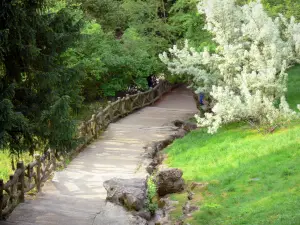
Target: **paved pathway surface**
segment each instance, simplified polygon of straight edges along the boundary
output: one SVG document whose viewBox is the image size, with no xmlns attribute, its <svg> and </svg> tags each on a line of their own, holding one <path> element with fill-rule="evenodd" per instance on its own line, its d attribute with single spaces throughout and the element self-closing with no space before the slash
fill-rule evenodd
<svg viewBox="0 0 300 225">
<path fill-rule="evenodd" d="M 127 225 L 131 224 L 129 214 L 121 208 L 105 201 L 106 196 L 106 192 L 103 186 L 103 182 L 114 177 L 123 178 L 127 178 L 146 177 L 146 172 L 139 166 L 142 159 L 141 155 L 144 151 L 143 147 L 153 141 L 158 141 L 175 132 L 171 122 L 177 119 L 186 119 L 194 115 L 197 111 L 193 98 L 190 92 L 183 87 L 179 87 L 166 95 L 153 106 L 147 107 L 136 112 L 110 125 L 107 130 L 102 136 L 91 144 L 72 161 L 65 170 L 56 172 L 53 179 L 47 182 L 35 199 L 31 200 L 27 200 L 16 208 L 7 221 L 0 221 L 0 225 Z"/>
</svg>

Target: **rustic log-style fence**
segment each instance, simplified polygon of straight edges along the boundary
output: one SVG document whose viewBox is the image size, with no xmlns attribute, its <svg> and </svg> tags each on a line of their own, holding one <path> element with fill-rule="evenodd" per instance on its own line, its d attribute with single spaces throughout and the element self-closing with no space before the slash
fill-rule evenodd
<svg viewBox="0 0 300 225">
<path fill-rule="evenodd" d="M 140 92 L 136 94 L 132 95 L 126 95 L 126 97 L 120 98 L 116 101 L 112 103 L 113 102 L 108 102 L 108 106 L 104 109 L 100 109 L 98 114 L 94 114 L 91 119 L 83 123 L 79 128 L 79 132 L 80 136 L 85 138 L 87 143 L 91 140 L 96 137 L 99 131 L 103 130 L 112 122 L 131 113 L 136 110 L 152 104 L 160 98 L 174 86 L 166 81 L 161 81 L 157 86 L 145 92 Z"/>
<path fill-rule="evenodd" d="M 8 181 L 5 184 L 2 179 L 0 182 L 0 219 L 4 218 L 17 206 L 19 202 L 24 202 L 25 198 L 25 193 L 30 191 L 35 188 L 38 191 L 40 191 L 42 182 L 44 182 L 49 178 L 51 174 L 56 168 L 57 160 L 53 151 L 49 150 L 42 156 L 35 154 L 35 161 L 30 163 L 25 167 L 23 162 L 18 162 L 17 167 L 13 175 L 10 176 Z"/>
<path fill-rule="evenodd" d="M 42 183 L 46 181 L 58 166 L 62 166 L 63 162 L 56 156 L 54 151 L 49 150 L 42 155 L 35 155 L 35 161 L 25 166 L 23 162 L 19 162 L 13 176 L 12 174 L 6 183 L 0 179 L 0 220 L 3 219 L 9 215 L 17 205 L 25 200 L 25 193 L 30 191 L 35 188 L 38 193 L 41 189 Z M 121 98 L 114 102 L 109 102 L 107 107 L 104 109 L 100 109 L 98 114 L 94 114 L 90 120 L 83 122 L 79 128 L 79 138 L 85 139 L 83 144 L 76 149 L 80 149 L 85 145 L 98 136 L 101 131 L 106 129 L 109 124 L 114 121 L 131 113 L 136 110 L 152 104 L 159 99 L 167 92 L 170 91 L 173 85 L 163 80 L 155 87 L 145 92 L 141 92 Z"/>
</svg>

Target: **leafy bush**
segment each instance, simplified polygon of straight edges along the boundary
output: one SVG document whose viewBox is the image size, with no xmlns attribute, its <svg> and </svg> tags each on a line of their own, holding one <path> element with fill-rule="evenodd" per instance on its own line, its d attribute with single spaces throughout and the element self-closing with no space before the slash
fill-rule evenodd
<svg viewBox="0 0 300 225">
<path fill-rule="evenodd" d="M 184 49 L 178 49 L 176 45 L 170 50 L 171 60 L 166 53 L 160 55 L 161 59 L 173 74 L 185 74 L 193 81 L 193 85 L 196 91 L 209 94 L 213 99 L 211 113 L 206 113 L 204 118 L 197 117 L 199 126 L 208 126 L 209 133 L 215 133 L 221 125 L 234 121 L 245 120 L 261 124 L 275 125 L 279 121 L 291 119 L 295 114 L 289 107 L 285 99 L 287 75 L 286 70 L 289 66 L 300 60 L 300 24 L 296 23 L 294 18 L 288 20 L 282 15 L 274 20 L 268 16 L 260 2 L 254 2 L 241 6 L 236 5 L 234 0 L 205 0 L 198 5 L 199 12 L 206 14 L 206 29 L 212 33 L 217 44 L 216 52 L 212 53 L 207 49 L 200 53 L 186 43 Z M 279 102 L 278 106 L 273 105 L 277 101 Z"/>
<path fill-rule="evenodd" d="M 110 34 L 105 34 L 102 30 L 100 25 L 94 21 L 87 21 L 81 32 L 83 36 L 77 43 L 75 47 L 69 49 L 63 54 L 62 58 L 66 65 L 71 68 L 76 69 L 84 75 L 83 88 L 83 93 L 87 101 L 91 101 L 101 97 L 111 96 L 115 96 L 118 91 L 126 91 L 128 87 L 135 86 L 139 89 L 147 89 L 147 76 L 158 73 L 161 69 L 162 65 L 158 58 L 151 53 L 151 43 L 145 38 L 139 35 L 135 29 L 128 29 L 120 40 L 116 39 Z"/>
<path fill-rule="evenodd" d="M 151 214 L 154 214 L 158 207 L 157 203 L 154 200 L 154 199 L 157 195 L 157 187 L 154 181 L 153 182 L 153 177 L 150 177 L 147 181 L 147 203 L 146 201 L 147 208 Z"/>
</svg>

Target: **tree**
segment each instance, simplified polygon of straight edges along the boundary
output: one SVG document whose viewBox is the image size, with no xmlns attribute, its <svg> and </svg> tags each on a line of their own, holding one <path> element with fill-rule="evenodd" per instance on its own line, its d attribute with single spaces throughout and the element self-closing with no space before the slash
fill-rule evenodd
<svg viewBox="0 0 300 225">
<path fill-rule="evenodd" d="M 82 8 L 86 14 L 87 16 L 88 14 L 89 19 L 96 19 L 96 21 L 100 24 L 104 30 L 105 31 L 114 31 L 112 32 L 120 31 L 124 31 L 127 27 L 127 16 L 122 8 L 122 6 L 123 0 L 85 0 L 87 1 L 78 0 L 79 4 L 80 3 Z"/>
<path fill-rule="evenodd" d="M 84 74 L 83 88 L 86 101 L 92 101 L 99 98 L 104 98 L 108 96 L 115 96 L 117 92 L 126 91 L 129 87 L 134 86 L 141 90 L 147 87 L 146 79 L 149 74 L 154 74 L 159 72 L 161 68 L 161 64 L 153 53 L 151 44 L 144 38 L 139 35 L 135 29 L 127 29 L 121 39 L 116 39 L 110 34 L 105 34 L 100 25 L 95 21 L 86 21 L 84 26 L 81 31 L 82 37 L 78 40 L 73 48 L 69 48 L 62 56 L 63 61 L 67 67 L 77 70 Z"/>
<path fill-rule="evenodd" d="M 267 11 L 271 16 L 275 17 L 280 13 L 287 17 L 287 18 L 291 18 L 293 16 L 298 22 L 300 19 L 300 1 L 298 0 L 263 0 L 261 1 Z M 248 2 L 252 2 L 254 0 L 238 0 L 237 2 L 242 5 Z"/>
<path fill-rule="evenodd" d="M 78 36 L 81 25 L 81 17 L 73 6 L 65 7 L 55 11 L 49 8 L 44 0 L 20 0 L 16 1 L 2 0 L 0 10 L 0 93 L 0 149 L 8 148 L 13 152 L 19 153 L 26 150 L 33 152 L 40 143 L 58 150 L 65 150 L 69 148 L 74 138 L 75 125 L 71 117 L 71 106 L 75 105 L 80 103 L 80 77 L 62 65 L 58 56 L 67 49 Z"/>
<path fill-rule="evenodd" d="M 142 90 L 147 88 L 147 77 L 153 75 L 160 73 L 166 69 L 159 59 L 158 54 L 169 46 L 172 37 L 167 20 L 167 12 L 170 6 L 169 1 L 165 1 L 157 0 L 153 1 L 129 0 L 115 0 L 109 1 L 89 0 L 81 3 L 81 6 L 87 16 L 84 27 L 81 31 L 82 37 L 76 41 L 76 45 L 65 53 L 62 58 L 65 64 L 68 68 L 77 69 L 84 75 L 83 90 L 84 95 L 87 101 L 91 101 L 108 96 L 114 96 L 119 92 L 125 92 L 132 87 Z"/>
<path fill-rule="evenodd" d="M 293 17 L 289 20 L 282 15 L 273 20 L 268 16 L 260 2 L 252 2 L 243 6 L 236 5 L 234 0 L 205 0 L 198 5 L 199 12 L 204 13 L 206 17 L 206 29 L 212 33 L 218 46 L 214 55 L 206 50 L 200 53 L 186 45 L 181 51 L 175 46 L 170 52 L 174 59 L 169 59 L 166 53 L 160 56 L 171 72 L 177 74 L 188 74 L 193 80 L 193 84 L 198 92 L 202 91 L 210 94 L 214 100 L 213 104 L 212 113 L 206 113 L 204 118 L 196 117 L 200 126 L 209 126 L 209 133 L 214 133 L 222 124 L 234 121 L 245 120 L 261 124 L 275 124 L 278 120 L 291 118 L 295 113 L 289 107 L 285 99 L 287 74 L 285 69 L 300 60 L 300 24 L 296 23 Z"/>
<path fill-rule="evenodd" d="M 187 39 L 189 40 L 189 44 L 197 49 L 203 50 L 203 46 L 207 46 L 209 45 L 214 46 L 212 39 L 212 37 L 209 32 L 203 29 L 205 25 L 205 17 L 198 12 L 197 8 L 198 0 L 179 0 L 172 4 L 169 13 L 169 18 L 168 23 L 170 24 L 172 32 L 175 37 L 175 42 L 179 43 L 183 40 Z"/>
</svg>

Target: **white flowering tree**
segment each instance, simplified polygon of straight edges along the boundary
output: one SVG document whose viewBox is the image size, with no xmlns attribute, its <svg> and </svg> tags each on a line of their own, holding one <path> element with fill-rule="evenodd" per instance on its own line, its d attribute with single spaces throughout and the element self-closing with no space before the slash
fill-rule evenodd
<svg viewBox="0 0 300 225">
<path fill-rule="evenodd" d="M 233 121 L 246 120 L 261 124 L 267 124 L 271 125 L 282 119 L 288 119 L 294 116 L 295 112 L 290 109 L 285 99 L 287 77 L 286 68 L 300 61 L 300 24 L 296 23 L 294 18 L 288 20 L 281 15 L 274 19 L 268 16 L 260 2 L 253 2 L 243 6 L 236 5 L 234 0 L 203 0 L 198 6 L 198 11 L 206 15 L 206 29 L 212 33 L 217 46 L 216 52 L 212 54 L 205 50 L 201 52 L 197 52 L 186 43 L 184 49 L 179 49 L 175 46 L 167 52 L 160 55 L 161 60 L 165 63 L 173 74 L 184 74 L 190 77 L 193 82 L 192 86 L 198 92 L 209 93 L 214 102 L 211 113 L 205 113 L 204 117 L 196 116 L 199 126 L 207 126 L 210 133 L 216 132 L 221 125 Z"/>
</svg>

